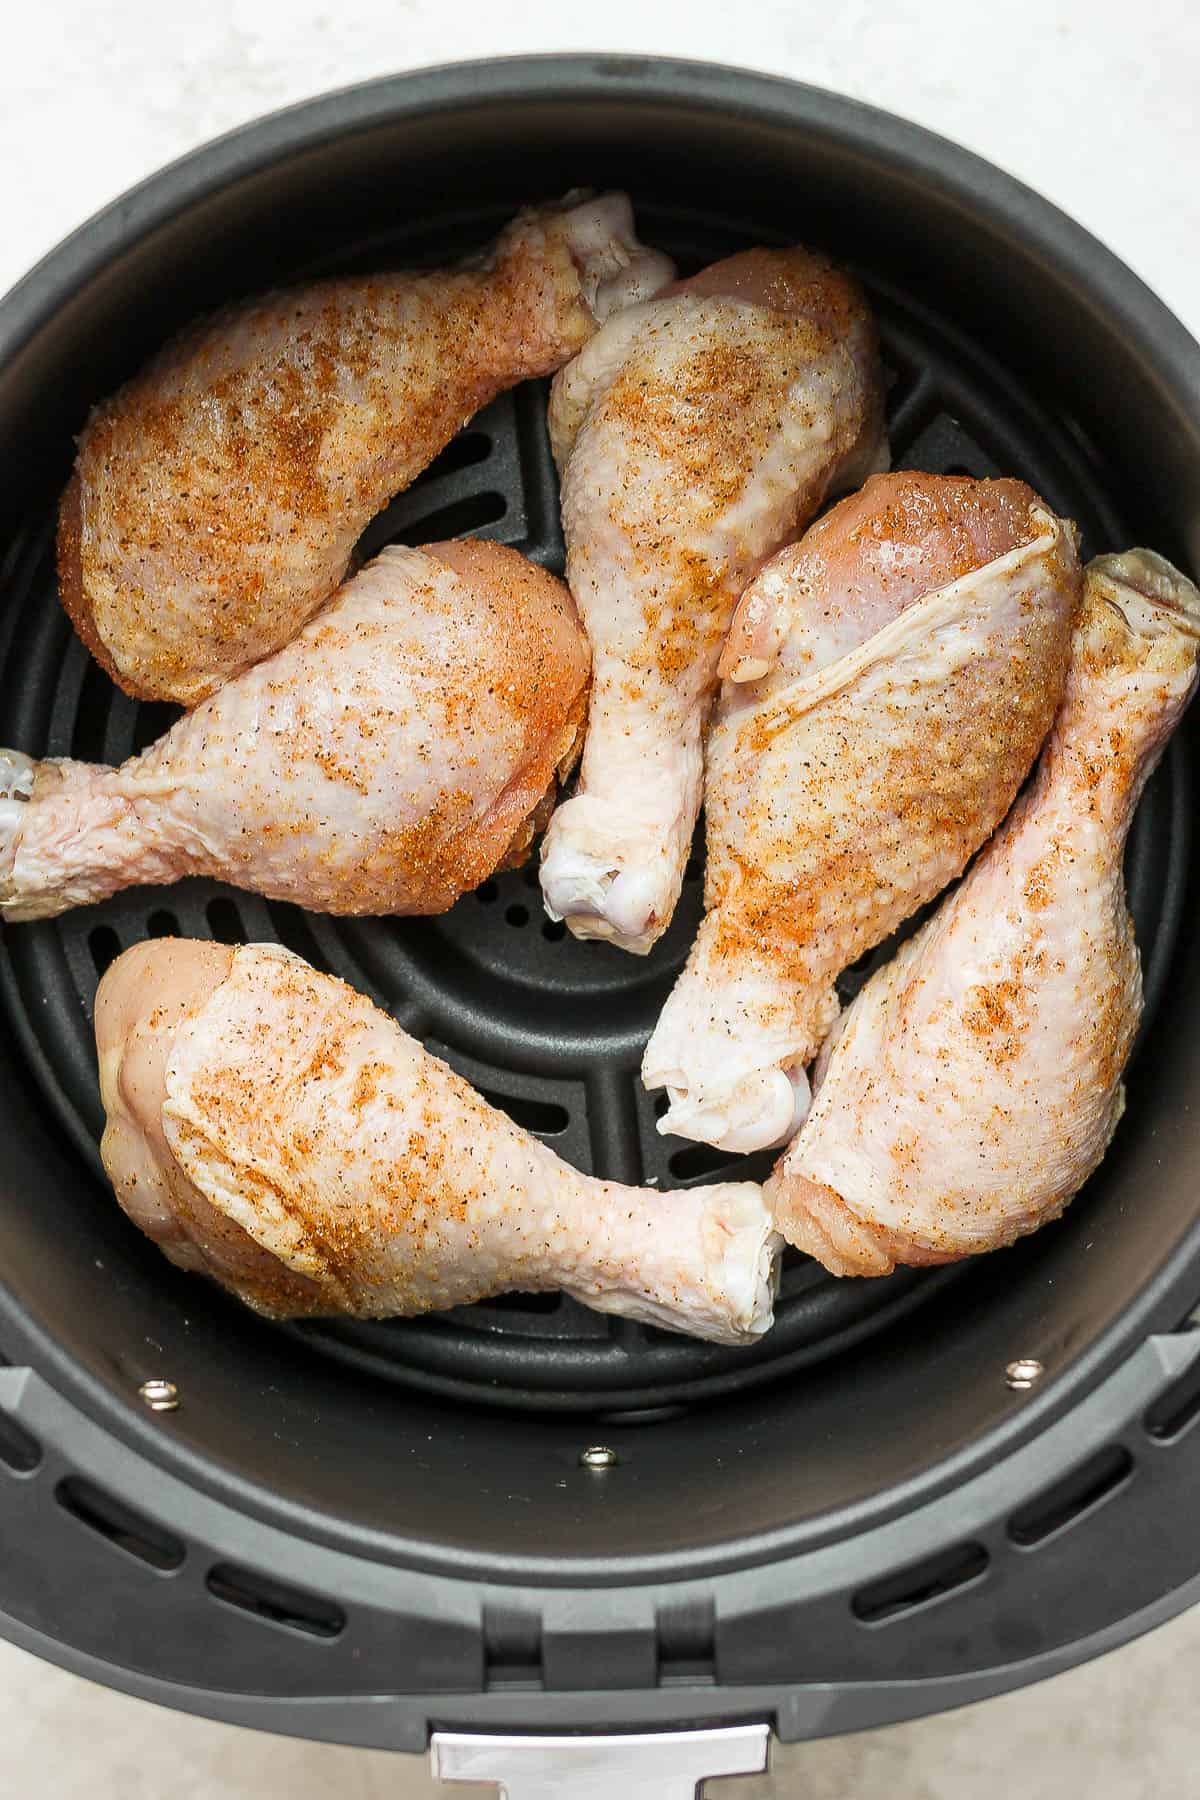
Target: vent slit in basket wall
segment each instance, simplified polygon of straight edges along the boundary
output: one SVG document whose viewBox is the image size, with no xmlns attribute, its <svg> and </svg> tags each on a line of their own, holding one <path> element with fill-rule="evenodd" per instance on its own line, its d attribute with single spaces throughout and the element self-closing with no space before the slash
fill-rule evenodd
<svg viewBox="0 0 1200 1800">
<path fill-rule="evenodd" d="M 219 1564 L 210 1569 L 206 1577 L 206 1587 L 214 1598 L 274 1625 L 330 1641 L 340 1636 L 346 1625 L 346 1615 L 337 1604 L 322 1597 L 303 1592 L 275 1579 L 226 1564 Z"/>
<path fill-rule="evenodd" d="M 554 1102 L 544 1101 L 525 1096 L 516 1096 L 480 1089 L 481 1097 L 492 1106 L 505 1113 L 517 1124 L 529 1131 L 541 1136 L 555 1136 L 565 1131 L 570 1123 L 570 1116 L 566 1108 Z"/>
<path fill-rule="evenodd" d="M 1035 1547 L 1082 1519 L 1126 1484 L 1134 1470 L 1134 1459 L 1123 1445 L 1112 1445 L 1102 1449 L 1014 1514 L 1009 1521 L 1008 1535 L 1021 1548 Z"/>
<path fill-rule="evenodd" d="M 463 497 L 414 520 L 399 531 L 393 541 L 404 543 L 415 543 L 439 540 L 465 535 L 497 523 L 503 519 L 508 509 L 505 497 L 497 492 L 485 492 Z"/>
<path fill-rule="evenodd" d="M 58 1504 L 81 1524 L 104 1538 L 115 1547 L 161 1572 L 172 1572 L 181 1567 L 186 1554 L 183 1542 L 166 1528 L 137 1512 L 121 1500 L 81 1477 L 69 1476 L 59 1481 L 54 1491 Z"/>
<path fill-rule="evenodd" d="M 1146 1413 L 1144 1423 L 1147 1434 L 1157 1442 L 1170 1443 L 1182 1436 L 1200 1417 L 1200 1359 L 1197 1359 L 1154 1403 Z"/>
<path fill-rule="evenodd" d="M 440 477 L 460 471 L 487 460 L 492 450 L 492 438 L 487 431 L 469 428 L 462 431 L 441 451 L 412 484 L 412 488 L 418 488 Z"/>
<path fill-rule="evenodd" d="M 890 1622 L 943 1599 L 982 1578 L 988 1569 L 990 1558 L 982 1544 L 972 1542 L 951 1547 L 856 1592 L 851 1603 L 854 1614 L 862 1623 L 872 1625 Z"/>
</svg>

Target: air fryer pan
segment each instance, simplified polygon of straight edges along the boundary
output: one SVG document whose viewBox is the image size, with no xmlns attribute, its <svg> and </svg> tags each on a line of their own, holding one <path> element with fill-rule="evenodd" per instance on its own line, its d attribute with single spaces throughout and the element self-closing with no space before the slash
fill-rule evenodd
<svg viewBox="0 0 1200 1800">
<path fill-rule="evenodd" d="M 0 938 L 0 1353 L 0 1519 L 21 1554 L 0 1564 L 0 1611 L 12 1636 L 104 1679 L 224 1717 L 359 1741 L 416 1744 L 431 1722 L 576 1725 L 768 1715 L 789 1736 L 928 1709 L 1056 1667 L 1178 1604 L 1200 1566 L 1194 1532 L 1173 1529 L 1192 1477 L 1189 1309 L 1200 1294 L 1195 1212 L 1200 1143 L 1187 1115 L 1198 1044 L 1189 828 L 1194 735 L 1185 727 L 1145 797 L 1127 863 L 1149 998 L 1126 1121 L 1103 1169 L 1064 1220 L 1013 1250 L 959 1269 L 840 1284 L 799 1256 L 787 1265 L 775 1332 L 755 1351 L 734 1353 L 592 1314 L 555 1296 L 519 1296 L 423 1321 L 271 1327 L 167 1264 L 121 1217 L 101 1177 L 91 1011 L 97 977 L 121 948 L 149 934 L 280 940 L 361 988 L 580 1168 L 673 1186 L 733 1171 L 718 1153 L 658 1136 L 636 1063 L 699 916 L 699 846 L 675 923 L 649 960 L 577 943 L 543 918 L 532 870 L 497 877 L 436 921 L 329 921 L 201 881 L 134 893 Z M 691 268 L 747 244 L 807 239 L 845 258 L 868 283 L 882 326 L 895 461 L 924 469 L 1022 475 L 1083 527 L 1086 552 L 1144 540 L 1193 565 L 1200 546 L 1200 380 L 1197 347 L 1129 273 L 1054 210 L 960 151 L 864 108 L 767 79 L 685 64 L 549 59 L 444 70 L 330 96 L 209 146 L 101 215 L 30 276 L 0 310 L 0 597 L 0 739 L 28 750 L 116 760 L 161 732 L 171 710 L 129 702 L 90 661 L 53 600 L 52 513 L 86 409 L 197 309 L 284 278 L 448 258 L 486 238 L 523 201 L 582 183 L 631 189 L 642 233 Z M 367 533 L 362 550 L 469 531 L 501 539 L 561 570 L 562 548 L 541 393 L 531 386 L 496 402 Z M 137 1390 L 155 1375 L 179 1386 L 180 1410 L 152 1415 Z M 1046 1373 L 1022 1393 L 1005 1383 L 1014 1358 L 1036 1358 Z M 618 1457 L 603 1474 L 579 1465 L 595 1440 Z"/>
</svg>

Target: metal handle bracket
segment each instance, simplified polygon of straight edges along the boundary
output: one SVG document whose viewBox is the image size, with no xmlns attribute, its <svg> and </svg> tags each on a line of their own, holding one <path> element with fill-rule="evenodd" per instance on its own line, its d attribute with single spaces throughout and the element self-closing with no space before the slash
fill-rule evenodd
<svg viewBox="0 0 1200 1800">
<path fill-rule="evenodd" d="M 612 1800 L 694 1800 L 700 1782 L 716 1777 L 763 1772 L 767 1767 L 769 1728 L 765 1723 L 738 1727 L 606 1736 L 549 1736 L 435 1732 L 430 1743 L 434 1779 L 451 1783 L 494 1783 L 507 1800 Z"/>
</svg>

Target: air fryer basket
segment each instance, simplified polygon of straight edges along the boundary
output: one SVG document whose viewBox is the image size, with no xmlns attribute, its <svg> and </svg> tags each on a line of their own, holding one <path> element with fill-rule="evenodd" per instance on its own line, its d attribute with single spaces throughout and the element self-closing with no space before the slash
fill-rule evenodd
<svg viewBox="0 0 1200 1800">
<path fill-rule="evenodd" d="M 699 916 L 698 854 L 673 928 L 646 962 L 573 940 L 543 918 L 532 870 L 502 875 L 435 921 L 329 921 L 200 881 L 136 893 L 0 937 L 0 1521 L 0 1630 L 55 1660 L 166 1703 L 297 1733 L 415 1749 L 433 1727 L 571 1728 L 764 1719 L 793 1739 L 934 1709 L 1059 1668 L 1165 1616 L 1200 1590 L 1200 1537 L 1181 1525 L 1200 1478 L 1200 1338 L 1186 1324 L 1200 1293 L 1199 1138 L 1189 1108 L 1200 1056 L 1190 840 L 1195 733 L 1185 725 L 1141 806 L 1127 864 L 1149 996 L 1125 1121 L 1104 1167 L 1060 1224 L 975 1266 L 840 1284 L 800 1257 L 787 1266 L 775 1332 L 755 1351 L 729 1352 L 529 1295 L 403 1324 L 269 1326 L 165 1263 L 120 1215 L 101 1177 L 91 1009 L 97 978 L 117 951 L 149 933 L 280 940 L 359 986 L 577 1165 L 629 1181 L 698 1182 L 730 1167 L 716 1152 L 658 1137 L 636 1062 Z M 941 140 L 833 96 L 715 67 L 622 59 L 554 59 L 442 69 L 328 96 L 209 146 L 135 191 L 54 252 L 0 307 L 0 742 L 115 761 L 160 732 L 171 712 L 129 702 L 90 661 L 53 600 L 52 515 L 84 414 L 178 324 L 218 300 L 312 273 L 447 259 L 487 237 L 520 203 L 582 184 L 630 189 L 643 235 L 691 268 L 751 242 L 813 241 L 858 270 L 879 309 L 896 462 L 914 467 L 1023 476 L 1082 526 L 1086 552 L 1146 541 L 1192 568 L 1200 557 L 1200 351 L 1158 302 L 1100 246 L 1026 190 Z M 473 530 L 562 568 L 542 394 L 530 387 L 497 401 L 368 532 L 364 548 Z M 139 1392 L 155 1376 L 177 1385 L 179 1409 L 153 1413 Z M 1005 1378 L 1016 1358 L 1045 1370 L 1024 1390 Z M 579 1461 L 593 1442 L 616 1453 L 603 1470 Z"/>
</svg>

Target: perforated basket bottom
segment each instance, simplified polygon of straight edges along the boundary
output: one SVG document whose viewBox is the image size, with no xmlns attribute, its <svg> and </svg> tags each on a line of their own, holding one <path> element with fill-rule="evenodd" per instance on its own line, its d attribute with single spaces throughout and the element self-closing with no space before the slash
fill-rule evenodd
<svg viewBox="0 0 1200 1800">
<path fill-rule="evenodd" d="M 534 866 L 493 878 L 439 919 L 342 921 L 310 915 L 205 881 L 131 892 L 56 920 L 6 931 L 0 979 L 8 1026 L 22 1044 L 48 1105 L 98 1180 L 102 1121 L 91 1033 L 97 978 L 122 949 L 147 936 L 182 933 L 230 942 L 279 940 L 363 990 L 509 1113 L 578 1167 L 609 1178 L 674 1186 L 766 1171 L 770 1158 L 735 1159 L 655 1133 L 655 1103 L 636 1079 L 642 1047 L 687 950 L 700 913 L 701 853 L 697 846 L 674 923 L 647 960 L 576 941 L 542 914 Z M 885 1281 L 839 1282 L 796 1255 L 786 1262 L 775 1330 L 753 1351 L 728 1351 L 593 1313 L 558 1295 L 518 1295 L 424 1319 L 370 1324 L 324 1322 L 286 1328 L 310 1355 L 335 1357 L 360 1370 L 481 1403 L 614 1414 L 673 1407 L 821 1361 L 931 1299 L 956 1271 L 900 1272 Z M 889 417 L 895 464 L 945 472 L 1021 475 L 1082 528 L 1087 552 L 1128 542 L 1086 462 L 1056 423 L 1038 414 L 980 349 L 899 293 L 873 286 L 889 373 Z M 5 609 L 0 632 L 0 710 L 4 740 L 29 751 L 117 762 L 162 733 L 173 709 L 129 701 L 90 660 L 55 602 L 51 520 L 39 519 L 11 549 L 2 572 Z M 462 432 L 419 481 L 368 528 L 361 550 L 470 532 L 509 543 L 561 573 L 563 557 L 554 473 L 545 434 L 545 392 L 534 384 L 502 398 Z M 1148 1012 L 1155 1006 L 1170 952 L 1187 848 L 1183 758 L 1169 756 L 1146 796 L 1129 847 L 1130 894 L 1146 968 Z M 645 230 L 689 268 L 770 234 L 680 231 L 648 214 Z M 841 984 L 848 995 L 887 951 L 875 952 Z M 378 266 L 404 250 L 374 242 L 368 256 Z"/>
</svg>

